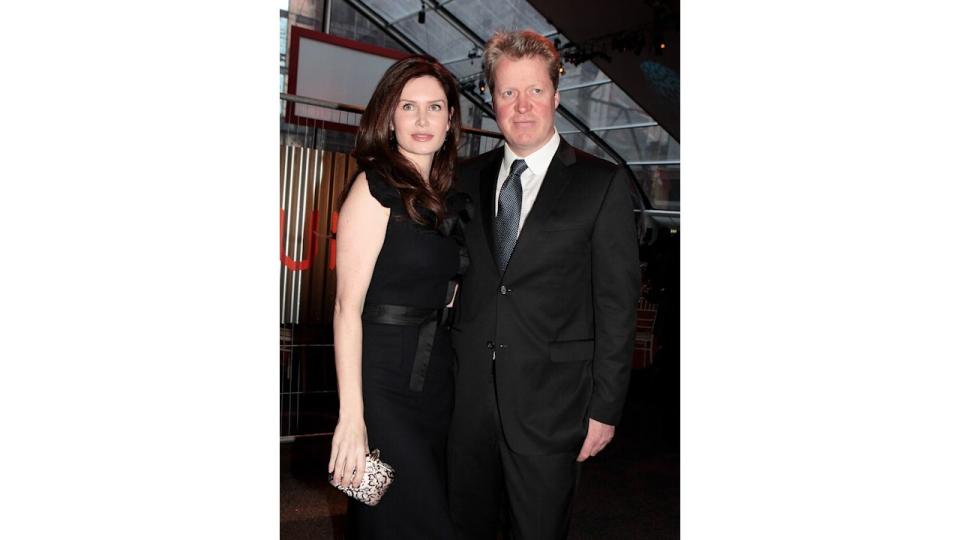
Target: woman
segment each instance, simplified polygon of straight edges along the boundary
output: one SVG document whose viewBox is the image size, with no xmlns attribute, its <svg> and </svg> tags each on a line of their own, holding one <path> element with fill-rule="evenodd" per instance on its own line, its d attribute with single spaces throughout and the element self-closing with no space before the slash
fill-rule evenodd
<svg viewBox="0 0 960 540">
<path fill-rule="evenodd" d="M 334 317 L 334 340 L 340 407 L 328 468 L 336 483 L 358 486 L 363 475 L 365 455 L 375 447 L 398 475 L 378 506 L 370 507 L 351 500 L 349 511 L 358 538 L 453 538 L 445 492 L 445 445 L 452 403 L 452 346 L 441 318 L 455 291 L 454 278 L 463 271 L 457 231 L 465 218 L 465 197 L 451 193 L 461 124 L 457 83 L 444 67 L 429 57 L 413 56 L 393 64 L 379 83 L 360 122 L 355 155 L 362 170 L 345 190 L 338 223 L 337 287 Z"/>
</svg>

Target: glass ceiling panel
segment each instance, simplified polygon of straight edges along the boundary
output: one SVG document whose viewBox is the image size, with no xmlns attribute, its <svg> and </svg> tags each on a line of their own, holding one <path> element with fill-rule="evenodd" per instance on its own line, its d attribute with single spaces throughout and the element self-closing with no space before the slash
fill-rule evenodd
<svg viewBox="0 0 960 540">
<path fill-rule="evenodd" d="M 445 65 L 459 80 L 469 76 L 482 72 L 480 57 L 474 59 L 458 59 L 452 62 L 446 62 Z"/>
<path fill-rule="evenodd" d="M 667 132 L 658 126 L 645 128 L 623 129 L 599 132 L 599 136 L 627 161 L 680 160 L 680 147 Z"/>
<path fill-rule="evenodd" d="M 414 13 L 414 20 L 416 20 L 416 13 L 421 9 L 421 2 L 418 0 L 363 0 L 364 4 L 372 8 L 379 14 L 390 24 L 401 17 Z"/>
<path fill-rule="evenodd" d="M 579 132 L 577 133 L 561 135 L 568 143 L 577 148 L 602 158 L 612 161 L 617 161 L 609 155 L 584 134 Z"/>
<path fill-rule="evenodd" d="M 582 119 L 585 124 L 592 128 L 653 121 L 651 117 L 647 114 L 615 84 L 610 83 L 601 85 L 582 88 L 561 92 L 561 103 L 569 110 Z"/>
<path fill-rule="evenodd" d="M 561 135 L 565 135 L 565 132 L 575 131 L 579 132 L 579 130 L 571 123 L 564 118 L 561 114 L 557 113 L 555 116 L 555 124 L 556 128 Z"/>
<path fill-rule="evenodd" d="M 424 24 L 418 23 L 416 17 L 407 18 L 397 23 L 394 27 L 411 39 L 428 53 L 436 58 L 442 63 L 465 57 L 469 51 L 473 48 L 473 44 L 462 34 L 450 25 L 435 12 L 428 12 Z"/>
<path fill-rule="evenodd" d="M 382 32 L 368 19 L 343 0 L 334 0 L 332 3 L 330 23 L 330 33 L 339 36 L 404 52 L 404 47 Z"/>
<path fill-rule="evenodd" d="M 566 87 L 599 81 L 607 81 L 610 79 L 592 62 L 586 62 L 576 66 L 568 62 L 564 64 L 564 72 L 559 81 L 559 87 L 562 93 Z"/>
<path fill-rule="evenodd" d="M 496 30 L 514 30 L 531 29 L 542 34 L 548 34 L 556 32 L 555 28 L 524 0 L 453 0 L 444 7 L 474 32 L 484 39 L 490 38 Z"/>
</svg>

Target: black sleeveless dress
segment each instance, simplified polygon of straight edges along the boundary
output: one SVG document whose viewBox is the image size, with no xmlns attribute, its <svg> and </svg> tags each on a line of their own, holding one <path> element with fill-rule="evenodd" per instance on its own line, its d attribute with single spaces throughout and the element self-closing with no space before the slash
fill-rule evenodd
<svg viewBox="0 0 960 540">
<path fill-rule="evenodd" d="M 464 271 L 467 263 L 462 245 L 462 227 L 469 218 L 470 204 L 466 194 L 452 193 L 447 196 L 447 216 L 439 230 L 417 225 L 408 218 L 397 190 L 388 184 L 374 171 L 366 170 L 370 193 L 391 212 L 383 242 L 365 298 L 362 331 L 362 390 L 369 449 L 380 449 L 382 459 L 396 470 L 396 479 L 377 507 L 369 507 L 351 499 L 348 511 L 352 537 L 384 539 L 445 539 L 454 537 L 447 504 L 445 469 L 446 442 L 452 407 L 453 380 L 452 375 L 453 351 L 444 316 L 452 281 Z"/>
</svg>

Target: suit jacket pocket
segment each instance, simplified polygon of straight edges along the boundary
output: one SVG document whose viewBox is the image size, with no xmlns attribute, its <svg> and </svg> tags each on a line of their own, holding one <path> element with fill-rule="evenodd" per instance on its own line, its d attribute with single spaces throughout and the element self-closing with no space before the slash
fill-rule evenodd
<svg viewBox="0 0 960 540">
<path fill-rule="evenodd" d="M 549 345 L 550 359 L 554 362 L 583 362 L 592 359 L 594 351 L 594 340 L 584 340 L 553 342 Z"/>
</svg>

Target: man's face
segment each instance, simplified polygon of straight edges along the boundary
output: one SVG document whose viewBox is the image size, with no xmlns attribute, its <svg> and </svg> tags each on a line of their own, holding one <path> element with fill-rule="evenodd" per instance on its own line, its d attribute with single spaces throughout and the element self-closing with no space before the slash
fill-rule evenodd
<svg viewBox="0 0 960 540">
<path fill-rule="evenodd" d="M 525 157 L 543 146 L 553 135 L 555 110 L 559 103 L 559 94 L 553 86 L 548 70 L 547 60 L 539 57 L 528 57 L 516 60 L 504 57 L 496 64 L 494 72 L 495 92 L 493 99 L 498 124 L 510 148 L 520 157 Z"/>
</svg>

